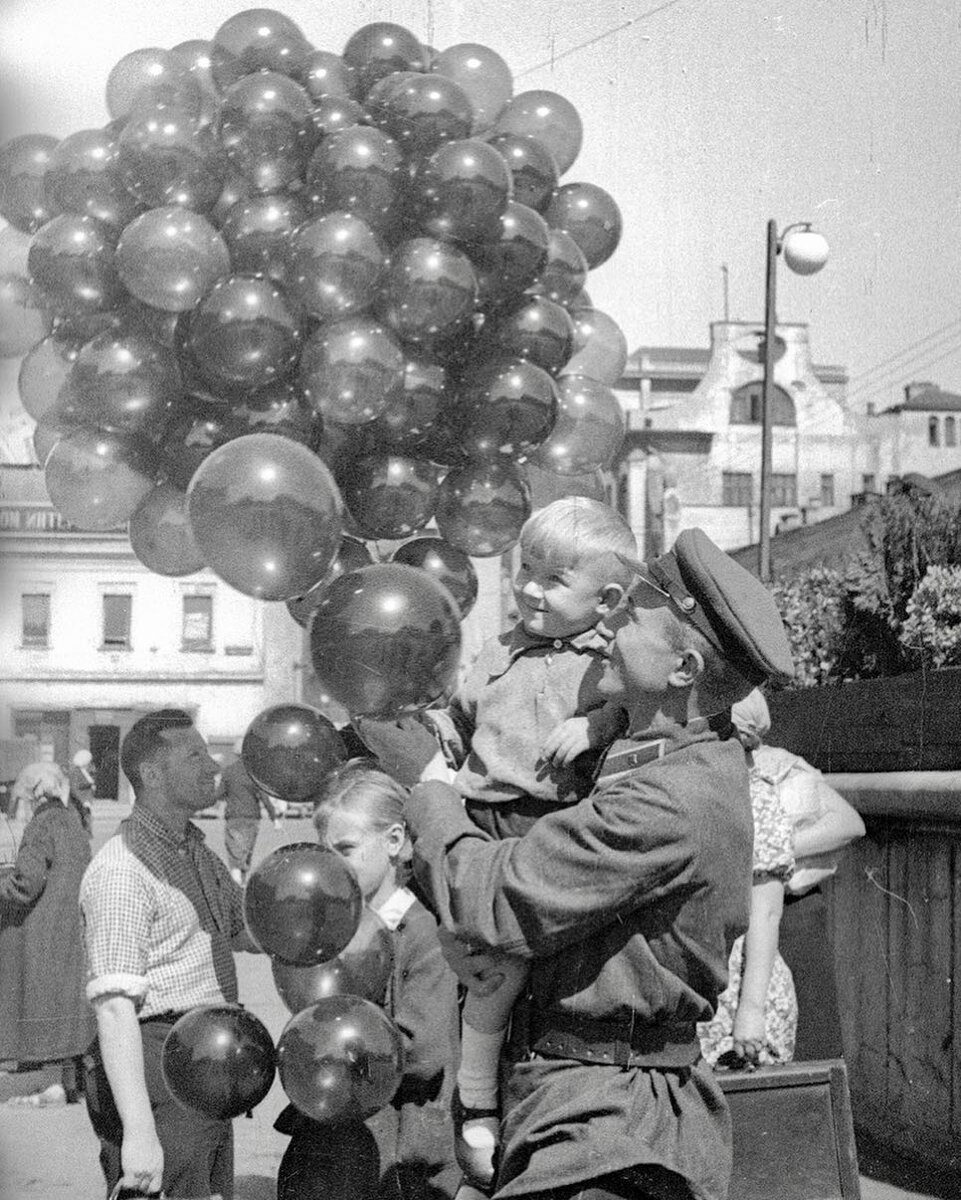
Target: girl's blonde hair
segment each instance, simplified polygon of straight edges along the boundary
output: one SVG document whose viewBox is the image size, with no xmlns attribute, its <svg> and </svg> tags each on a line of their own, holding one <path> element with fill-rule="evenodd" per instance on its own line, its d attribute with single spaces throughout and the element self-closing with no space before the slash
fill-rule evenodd
<svg viewBox="0 0 961 1200">
<path fill-rule="evenodd" d="M 314 827 L 322 837 L 326 832 L 331 814 L 337 811 L 347 811 L 363 817 L 370 831 L 381 832 L 399 824 L 406 830 L 404 810 L 408 793 L 406 789 L 390 776 L 364 758 L 349 761 L 332 773 L 318 799 L 313 816 Z"/>
<path fill-rule="evenodd" d="M 585 561 L 603 559 L 610 581 L 627 587 L 633 579 L 633 572 L 620 561 L 618 554 L 636 560 L 637 548 L 635 536 L 625 520 L 607 504 L 580 495 L 561 498 L 533 513 L 522 527 L 519 538 L 521 550 L 544 560 L 572 565 Z"/>
</svg>

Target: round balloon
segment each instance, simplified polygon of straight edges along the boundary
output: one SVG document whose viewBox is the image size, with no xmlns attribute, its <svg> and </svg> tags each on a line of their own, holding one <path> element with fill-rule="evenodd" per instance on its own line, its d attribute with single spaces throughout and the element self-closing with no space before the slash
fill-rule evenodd
<svg viewBox="0 0 961 1200">
<path fill-rule="evenodd" d="M 505 212 L 511 192 L 511 176 L 503 156 L 488 144 L 478 139 L 463 139 L 447 142 L 434 151 L 418 170 L 414 182 L 414 201 L 423 229 L 433 237 L 458 241 L 485 241 L 497 239 L 501 232 L 500 217 Z"/>
<path fill-rule="evenodd" d="M 557 374 L 569 360 L 575 343 L 575 329 L 573 320 L 565 308 L 542 296 L 526 296 L 485 325 L 477 348 L 483 353 L 524 359 L 552 374 Z"/>
<path fill-rule="evenodd" d="M 0 215 L 15 228 L 32 234 L 61 210 L 46 190 L 45 181 L 58 140 L 50 135 L 29 134 L 14 138 L 0 147 Z"/>
<path fill-rule="evenodd" d="M 303 595 L 285 601 L 288 612 L 301 627 L 307 628 L 311 618 L 328 585 L 341 575 L 364 566 L 372 565 L 374 561 L 363 542 L 345 535 L 341 542 L 333 562 L 325 578 Z"/>
<path fill-rule="evenodd" d="M 582 146 L 583 126 L 578 113 L 570 101 L 552 91 L 540 89 L 516 94 L 506 105 L 495 125 L 495 131 L 527 135 L 535 138 L 545 146 L 555 160 L 559 173 L 563 174 L 574 162 Z"/>
<path fill-rule="evenodd" d="M 52 331 L 54 318 L 39 287 L 28 279 L 20 275 L 0 274 L 0 358 L 21 357 Z"/>
<path fill-rule="evenodd" d="M 243 77 L 258 72 L 269 71 L 282 73 L 297 79 L 304 78 L 311 49 L 309 42 L 295 21 L 282 13 L 269 8 L 251 8 L 233 14 L 218 27 L 211 45 L 211 74 L 218 88 L 223 91 Z"/>
<path fill-rule="evenodd" d="M 582 251 L 570 235 L 562 230 L 551 228 L 549 236 L 547 261 L 529 289 L 532 293 L 542 295 L 559 304 L 566 305 L 579 295 L 583 287 L 588 271 L 587 263 Z"/>
<path fill-rule="evenodd" d="M 462 550 L 440 538 L 432 537 L 419 537 L 406 542 L 392 554 L 390 561 L 416 567 L 425 571 L 446 587 L 456 601 L 462 620 L 470 613 L 476 601 L 478 593 L 478 577 L 468 555 Z"/>
<path fill-rule="evenodd" d="M 521 469 L 531 491 L 531 507 L 534 512 L 559 499 L 570 496 L 582 496 L 610 504 L 610 498 L 600 471 L 585 475 L 560 475 L 543 469 L 533 461 L 527 461 Z"/>
<path fill-rule="evenodd" d="M 473 113 L 469 99 L 458 83 L 442 75 L 405 72 L 384 79 L 373 88 L 367 97 L 366 106 L 375 123 L 394 139 L 405 155 L 411 158 L 424 158 L 445 142 L 469 137 L 473 124 Z"/>
<path fill-rule="evenodd" d="M 331 583 L 316 610 L 311 625 L 311 656 L 321 687 L 353 715 L 392 717 L 425 708 L 445 694 L 454 682 L 460 651 L 459 611 L 450 593 L 426 572 L 401 564 L 381 563 L 344 575 Z"/>
<path fill-rule="evenodd" d="M 236 273 L 261 274 L 282 285 L 287 281 L 287 249 L 292 233 L 308 218 L 308 206 L 301 196 L 287 193 L 249 196 L 238 200 L 226 213 L 220 225 L 221 233 L 230 253 L 230 258 Z"/>
<path fill-rule="evenodd" d="M 162 482 L 156 486 L 130 518 L 128 532 L 132 550 L 139 561 L 155 574 L 171 577 L 180 577 L 200 571 L 205 565 L 193 539 L 186 513 L 186 497 L 184 492 L 168 483 Z"/>
<path fill-rule="evenodd" d="M 214 123 L 219 113 L 219 91 L 212 74 L 212 45 L 210 41 L 201 39 L 189 39 L 172 47 L 169 53 L 187 69 L 200 88 L 202 100 L 199 121 L 201 125 L 210 125 Z"/>
<path fill-rule="evenodd" d="M 162 1075 L 168 1090 L 181 1105 L 216 1120 L 227 1120 L 250 1111 L 266 1096 L 272 1085 L 276 1071 L 276 1050 L 267 1029 L 259 1019 L 239 1005 L 223 1003 L 193 1008 L 180 1017 L 170 1029 L 164 1041 L 161 1058 Z"/>
<path fill-rule="evenodd" d="M 332 134 L 357 124 L 366 124 L 370 122 L 365 109 L 357 101 L 345 96 L 326 96 L 315 103 L 308 117 L 310 141 L 314 150 L 321 141 Z"/>
<path fill-rule="evenodd" d="M 513 185 L 512 196 L 514 200 L 539 212 L 543 212 L 550 200 L 558 183 L 559 173 L 553 157 L 544 144 L 533 137 L 521 134 L 504 132 L 496 134 L 489 139 L 489 144 L 503 156 L 509 169 Z"/>
<path fill-rule="evenodd" d="M 309 706 L 289 703 L 268 707 L 254 719 L 245 733 L 242 748 L 242 760 L 247 773 L 255 783 L 269 793 L 290 802 L 297 803 L 307 800 L 320 790 L 331 770 L 346 759 L 346 752 L 341 738 L 331 721 Z"/>
<path fill-rule="evenodd" d="M 174 108 L 184 111 L 195 121 L 199 121 L 203 106 L 203 98 L 200 84 L 191 74 L 189 69 L 177 56 L 161 48 L 151 47 L 135 50 L 123 56 L 109 72 L 106 84 L 106 101 L 108 112 L 113 120 L 123 120 L 138 112 Z"/>
<path fill-rule="evenodd" d="M 547 264 L 549 248 L 550 231 L 544 219 L 531 208 L 511 200 L 500 220 L 500 235 L 495 241 L 471 246 L 471 255 L 478 281 L 478 304 L 481 308 L 492 311 L 512 303 L 532 284 Z"/>
<path fill-rule="evenodd" d="M 108 227 L 92 217 L 71 213 L 63 213 L 44 224 L 33 236 L 28 257 L 28 265 L 31 276 L 42 292 L 47 305 L 57 313 L 66 315 L 109 309 L 120 300 L 122 292 L 115 265 L 116 236 Z"/>
<path fill-rule="evenodd" d="M 167 312 L 183 312 L 192 309 L 217 280 L 231 272 L 231 261 L 227 243 L 211 222 L 200 214 L 178 205 L 166 205 L 149 210 L 131 221 L 123 231 L 117 244 L 116 263 L 120 278 L 130 293 L 144 303 Z"/>
<path fill-rule="evenodd" d="M 231 403 L 226 418 L 238 436 L 249 433 L 265 433 L 282 435 L 300 443 L 315 451 L 322 440 L 322 420 L 310 407 L 293 385 L 283 382 L 274 382 Z"/>
<path fill-rule="evenodd" d="M 367 539 L 395 539 L 408 536 L 426 526 L 432 517 L 438 484 L 438 470 L 432 463 L 390 454 L 367 456 L 357 461 L 343 489 L 344 500 L 360 534 Z"/>
<path fill-rule="evenodd" d="M 626 430 L 626 422 L 620 403 L 612 390 L 598 381 L 585 377 L 564 375 L 557 382 L 557 419 L 549 437 L 538 447 L 535 457 L 538 465 L 556 474 L 565 475 L 585 475 L 610 466 L 622 446 Z"/>
<path fill-rule="evenodd" d="M 530 490 L 522 474 L 511 461 L 499 459 L 472 463 L 450 470 L 440 486 L 435 514 L 438 530 L 443 538 L 472 557 L 488 557 L 504 553 L 516 544 L 523 524 L 531 512 Z"/>
<path fill-rule="evenodd" d="M 193 536 L 209 568 L 242 593 L 264 600 L 284 600 L 303 594 L 326 575 L 339 545 L 342 526 L 342 500 L 333 478 L 321 459 L 308 448 L 289 439 L 268 434 L 249 434 L 228 442 L 203 459 L 188 488 L 188 514 Z"/>
<path fill-rule="evenodd" d="M 56 333 L 51 333 L 30 349 L 21 362 L 18 378 L 19 396 L 24 409 L 33 420 L 38 420 L 46 413 L 59 405 L 72 367 L 80 351 L 82 343 L 61 337 Z"/>
<path fill-rule="evenodd" d="M 544 214 L 549 226 L 566 231 L 583 252 L 589 268 L 593 269 L 606 261 L 613 253 L 619 243 L 622 231 L 621 213 L 615 201 L 605 190 L 591 183 L 578 182 L 562 185 L 552 196 Z"/>
<path fill-rule="evenodd" d="M 238 422 L 232 419 L 231 412 L 223 407 L 216 408 L 189 396 L 175 405 L 168 420 L 163 425 L 156 439 L 160 448 L 163 474 L 178 489 L 186 491 L 196 471 L 204 460 L 219 447 L 249 431 L 242 428 Z"/>
<path fill-rule="evenodd" d="M 384 286 L 383 307 L 385 319 L 401 339 L 417 343 L 429 342 L 454 334 L 471 320 L 477 295 L 477 280 L 471 261 L 463 251 L 452 245 L 433 238 L 413 238 L 396 247 L 392 255 Z"/>
<path fill-rule="evenodd" d="M 181 395 L 181 377 L 175 353 L 169 348 L 141 333 L 121 330 L 99 334 L 83 346 L 72 368 L 69 383 L 79 414 L 89 424 L 133 432 L 149 433 L 157 430 Z"/>
<path fill-rule="evenodd" d="M 83 428 L 71 431 L 57 441 L 46 458 L 45 479 L 47 492 L 54 506 L 69 523 L 81 530 L 113 530 L 124 526 L 154 487 L 157 465 L 152 446 L 133 435 L 113 433 Z"/>
<path fill-rule="evenodd" d="M 460 43 L 449 47 L 437 54 L 430 65 L 430 70 L 451 79 L 461 87 L 469 99 L 473 114 L 473 132 L 489 129 L 497 119 L 513 92 L 513 76 L 505 60 L 489 47 L 475 43 Z"/>
<path fill-rule="evenodd" d="M 290 237 L 287 249 L 287 288 L 310 315 L 320 320 L 343 317 L 368 307 L 377 295 L 387 262 L 385 251 L 370 227 L 361 218 L 346 212 L 335 212 L 306 221 Z"/>
<path fill-rule="evenodd" d="M 332 996 L 357 996 L 377 1004 L 383 1004 L 394 964 L 393 939 L 390 931 L 375 910 L 365 905 L 355 934 L 342 952 L 328 962 L 309 967 L 293 967 L 274 959 L 271 964 L 274 983 L 278 993 L 289 1011 L 296 1014 L 317 1001 Z"/>
<path fill-rule="evenodd" d="M 140 210 L 138 203 L 122 184 L 118 170 L 118 149 L 116 139 L 108 130 L 91 128 L 68 135 L 53 149 L 45 178 L 47 194 L 62 210 L 92 217 L 118 231 L 128 224 Z"/>
<path fill-rule="evenodd" d="M 304 84 L 311 98 L 314 102 L 327 98 L 346 98 L 350 96 L 349 75 L 348 68 L 342 56 L 325 50 L 315 49 L 308 55 L 305 72 Z"/>
<path fill-rule="evenodd" d="M 344 949 L 357 931 L 363 905 L 361 892 L 354 872 L 340 856 L 316 843 L 292 843 L 280 847 L 258 862 L 248 878 L 244 894 L 244 917 L 250 935 L 262 950 L 285 964 L 303 967 L 330 960 Z"/>
<path fill-rule="evenodd" d="M 363 314 L 320 325 L 307 339 L 298 369 L 299 384 L 306 399 L 325 420 L 346 425 L 364 424 L 375 419 L 402 390 L 404 377 L 404 354 L 395 336 L 374 319 Z"/>
<path fill-rule="evenodd" d="M 264 71 L 242 77 L 223 94 L 219 125 L 220 141 L 226 152 L 230 166 L 248 181 L 253 192 L 274 193 L 302 178 L 310 149 L 308 137 L 311 102 L 306 90 L 293 80 L 277 72 Z"/>
<path fill-rule="evenodd" d="M 622 377 L 628 360 L 628 345 L 622 330 L 612 318 L 601 310 L 588 307 L 573 311 L 574 327 L 574 349 L 561 374 L 586 376 L 613 387 Z"/>
<path fill-rule="evenodd" d="M 402 26 L 389 22 L 375 22 L 363 26 L 354 32 L 347 41 L 342 54 L 353 94 L 362 101 L 377 81 L 396 72 L 422 72 L 428 68 L 424 48 L 414 34 Z"/>
<path fill-rule="evenodd" d="M 352 124 L 324 137 L 309 161 L 306 176 L 306 190 L 320 212 L 347 211 L 359 217 L 379 233 L 392 221 L 398 192 L 403 180 L 402 156 L 394 140 L 381 131 L 366 125 Z"/>
<path fill-rule="evenodd" d="M 124 126 L 118 140 L 118 172 L 124 185 L 145 208 L 174 204 L 200 212 L 208 211 L 219 199 L 227 174 L 227 159 L 220 142 L 209 129 L 197 126 L 193 119 L 182 110 L 171 109 L 132 116 Z"/>
<path fill-rule="evenodd" d="M 408 356 L 404 364 L 403 390 L 392 396 L 387 406 L 375 420 L 363 428 L 370 433 L 372 445 L 380 449 L 414 457 L 430 458 L 436 424 L 450 400 L 446 368 L 439 363 L 422 356 Z"/>
<path fill-rule="evenodd" d="M 475 459 L 504 456 L 517 460 L 524 458 L 548 437 L 554 424 L 557 406 L 554 382 L 546 371 L 528 361 L 516 359 L 489 362 L 471 373 L 469 382 L 459 393 L 455 415 L 461 430 L 461 439 L 468 456 Z"/>
<path fill-rule="evenodd" d="M 392 1020 L 377 1005 L 357 996 L 330 996 L 320 1000 L 293 1016 L 278 1041 L 277 1058 L 280 1081 L 289 1099 L 300 1112 L 317 1122 L 332 1123 L 363 1121 L 388 1104 L 400 1085 L 404 1064 L 402 1036 Z"/>
</svg>

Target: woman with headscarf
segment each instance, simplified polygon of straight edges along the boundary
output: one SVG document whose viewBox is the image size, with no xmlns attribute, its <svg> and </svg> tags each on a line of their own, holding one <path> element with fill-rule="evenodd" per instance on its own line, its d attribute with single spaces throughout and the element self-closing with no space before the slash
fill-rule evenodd
<svg viewBox="0 0 961 1200">
<path fill-rule="evenodd" d="M 81 878 L 90 859 L 90 846 L 70 797 L 68 777 L 56 763 L 38 762 L 23 768 L 13 787 L 13 826 L 25 822 L 15 861 L 0 869 L 0 1059 L 25 1064 L 62 1063 L 62 1082 L 33 1095 L 15 1098 L 16 1102 L 38 1106 L 80 1100 L 80 1061 L 94 1035 L 93 1013 L 84 996 L 85 972 L 78 897 Z"/>
</svg>

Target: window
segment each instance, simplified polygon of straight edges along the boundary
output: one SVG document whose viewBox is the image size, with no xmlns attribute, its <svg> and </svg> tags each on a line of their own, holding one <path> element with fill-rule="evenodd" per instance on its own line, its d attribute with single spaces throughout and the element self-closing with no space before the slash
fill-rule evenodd
<svg viewBox="0 0 961 1200">
<path fill-rule="evenodd" d="M 130 649 L 132 598 L 130 594 L 107 593 L 103 595 L 103 649 Z"/>
<path fill-rule="evenodd" d="M 876 490 L 876 478 L 874 474 L 862 474 L 862 493 L 874 493 Z"/>
<path fill-rule="evenodd" d="M 762 385 L 758 381 L 742 386 L 733 393 L 731 399 L 730 420 L 731 424 L 762 424 Z M 782 388 L 774 386 L 772 390 L 771 424 L 781 426 L 792 426 L 796 424 L 794 403 L 790 395 Z"/>
<path fill-rule="evenodd" d="M 771 507 L 797 507 L 797 483 L 795 474 L 771 474 Z"/>
<path fill-rule="evenodd" d="M 626 521 L 629 517 L 629 480 L 627 474 L 623 474 L 619 476 L 617 484 L 617 511 Z"/>
<path fill-rule="evenodd" d="M 956 431 L 955 418 L 950 416 L 945 418 L 944 425 L 944 445 L 954 447 L 956 444 Z"/>
<path fill-rule="evenodd" d="M 183 604 L 182 646 L 183 651 L 209 651 L 212 647 L 212 620 L 213 598 L 210 594 L 184 595 Z"/>
<path fill-rule="evenodd" d="M 724 472 L 722 476 L 722 505 L 733 507 L 748 507 L 752 504 L 753 492 L 753 477 L 752 473 L 730 472 Z"/>
<path fill-rule="evenodd" d="M 928 437 L 930 446 L 935 447 L 939 446 L 939 438 L 938 419 L 932 415 L 928 422 Z"/>
<path fill-rule="evenodd" d="M 50 595 L 43 593 L 22 594 L 21 600 L 22 618 L 22 645 L 27 646 L 39 646 L 44 647 L 49 644 L 50 622 Z"/>
<path fill-rule="evenodd" d="M 835 487 L 833 474 L 822 474 L 820 478 L 820 502 L 823 507 L 834 507 L 835 503 Z"/>
</svg>

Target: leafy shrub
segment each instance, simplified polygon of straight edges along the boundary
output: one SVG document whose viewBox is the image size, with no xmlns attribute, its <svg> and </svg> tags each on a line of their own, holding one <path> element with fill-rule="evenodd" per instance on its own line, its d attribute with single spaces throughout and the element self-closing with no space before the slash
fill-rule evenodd
<svg viewBox="0 0 961 1200">
<path fill-rule="evenodd" d="M 844 577 L 839 571 L 824 567 L 814 567 L 793 578 L 779 581 L 773 585 L 772 592 L 786 626 L 796 670 L 793 687 L 810 687 L 824 685 L 835 678 L 844 643 L 846 623 L 847 593 Z"/>
<path fill-rule="evenodd" d="M 961 664 L 961 566 L 928 566 L 923 579 L 919 582 L 906 607 L 906 615 L 899 632 L 899 638 L 908 658 L 915 665 L 936 668 Z"/>
</svg>

